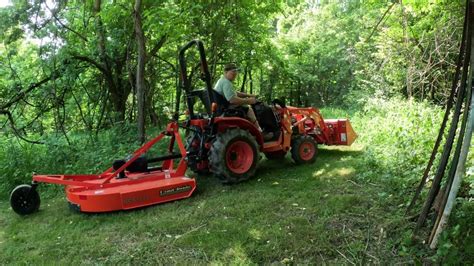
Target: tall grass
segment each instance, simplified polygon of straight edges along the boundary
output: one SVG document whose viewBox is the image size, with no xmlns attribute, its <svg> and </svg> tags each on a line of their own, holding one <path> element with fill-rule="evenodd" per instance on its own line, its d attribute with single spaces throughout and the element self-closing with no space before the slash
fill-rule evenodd
<svg viewBox="0 0 474 266">
<path fill-rule="evenodd" d="M 376 178 L 380 181 L 386 181 L 391 190 L 386 192 L 394 194 L 408 204 L 418 183 L 421 178 L 434 145 L 439 129 L 444 111 L 440 108 L 425 102 L 408 101 L 399 99 L 386 100 L 377 98 L 373 98 L 368 101 L 362 110 L 357 112 L 352 120 L 359 135 L 358 143 L 364 145 L 366 172 L 358 174 L 359 178 L 370 179 Z M 451 216 L 450 226 L 443 234 L 438 249 L 433 257 L 435 261 L 451 264 L 459 264 L 461 258 L 470 260 L 474 259 L 472 252 L 474 245 L 474 238 L 471 224 L 474 217 L 474 177 L 473 173 L 474 165 L 474 155 L 471 148 L 466 167 L 468 171 L 458 198 L 458 204 Z M 410 246 L 410 235 L 407 231 L 406 243 L 402 245 L 402 252 L 414 254 L 419 254 L 423 252 L 417 248 Z M 436 169 L 443 146 L 442 144 L 430 174 L 427 186 L 429 187 L 431 178 Z M 429 190 L 425 188 L 423 192 L 425 193 Z M 421 204 L 421 200 L 417 203 Z"/>
<path fill-rule="evenodd" d="M 31 182 L 32 173 L 45 174 L 76 174 L 99 173 L 110 167 L 114 160 L 122 158 L 131 153 L 140 146 L 137 140 L 134 126 L 128 125 L 122 125 L 106 130 L 102 131 L 97 135 L 93 133 L 83 132 L 77 132 L 68 134 L 69 143 L 63 135 L 55 134 L 42 137 L 43 145 L 37 145 L 19 142 L 13 137 L 0 137 L 0 141 L 3 148 L 0 151 L 0 198 L 4 198 L 8 196 L 10 191 L 17 185 Z M 52 193 L 61 189 L 59 186 L 46 186 L 45 192 Z M 150 130 L 150 137 L 158 130 Z M 55 187 L 60 189 L 51 189 Z"/>
<path fill-rule="evenodd" d="M 367 154 L 366 158 L 375 162 L 377 166 L 389 171 L 393 174 L 390 178 L 403 178 L 412 181 L 418 179 L 420 174 L 423 170 L 434 144 L 442 118 L 443 113 L 441 108 L 433 106 L 426 102 L 419 102 L 396 99 L 387 100 L 375 98 L 368 101 L 363 110 L 359 111 L 355 117 L 354 122 L 360 130 L 360 142 L 365 144 Z"/>
</svg>

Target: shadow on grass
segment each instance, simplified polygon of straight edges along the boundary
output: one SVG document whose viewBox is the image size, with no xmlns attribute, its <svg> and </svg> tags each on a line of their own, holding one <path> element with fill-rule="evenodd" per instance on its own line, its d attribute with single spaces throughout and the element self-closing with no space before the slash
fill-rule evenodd
<svg viewBox="0 0 474 266">
<path fill-rule="evenodd" d="M 291 158 L 291 154 L 289 151 L 283 160 L 267 160 L 267 159 L 260 161 L 259 167 L 255 178 L 258 178 L 260 174 L 269 175 L 281 175 L 289 171 L 298 171 L 304 169 L 308 170 L 311 169 L 315 171 L 323 169 L 327 170 L 350 165 L 349 161 L 357 161 L 364 153 L 361 149 L 355 150 L 345 147 L 328 147 L 324 146 L 323 148 L 319 148 L 316 160 L 313 164 L 308 164 L 296 165 Z"/>
</svg>

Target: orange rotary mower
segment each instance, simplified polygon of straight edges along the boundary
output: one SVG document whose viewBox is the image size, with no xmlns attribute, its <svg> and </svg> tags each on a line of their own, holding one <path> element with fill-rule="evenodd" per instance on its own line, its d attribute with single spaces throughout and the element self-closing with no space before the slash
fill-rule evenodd
<svg viewBox="0 0 474 266">
<path fill-rule="evenodd" d="M 237 183 L 254 177 L 261 152 L 269 159 L 283 159 L 289 151 L 293 160 L 298 164 L 314 162 L 317 154 L 317 144 L 332 145 L 351 145 L 357 137 L 348 119 L 324 120 L 318 109 L 312 107 L 302 108 L 287 106 L 280 100 L 273 100 L 271 107 L 259 102 L 253 106 L 258 120 L 265 133 L 271 132 L 272 139 L 264 139 L 263 134 L 248 120 L 242 111 L 231 108 L 226 100 L 212 89 L 211 78 L 208 68 L 203 43 L 198 40 L 193 40 L 180 49 L 179 56 L 181 82 L 177 90 L 174 120 L 167 125 L 166 130 L 134 152 L 128 160 L 116 160 L 111 167 L 101 174 L 83 175 L 33 175 L 32 185 L 20 185 L 11 192 L 10 201 L 12 209 L 20 215 L 30 214 L 38 210 L 40 205 L 40 198 L 36 189 L 39 183 L 64 184 L 67 200 L 73 208 L 82 212 L 105 212 L 137 208 L 190 197 L 196 188 L 196 179 L 185 176 L 188 167 L 195 173 L 212 173 L 221 179 L 222 183 Z M 201 78 L 206 85 L 205 89 L 194 89 L 187 71 L 185 54 L 188 49 L 194 46 L 198 48 L 200 60 Z M 152 158 L 150 150 L 154 145 L 165 138 L 169 140 L 167 154 Z M 178 122 L 181 93 L 184 92 L 187 108 L 187 117 L 184 123 Z M 184 142 L 179 132 L 179 128 L 187 129 L 189 134 Z M 199 101 L 206 111 L 195 113 L 195 104 Z M 162 165 L 150 167 L 158 162 Z"/>
</svg>

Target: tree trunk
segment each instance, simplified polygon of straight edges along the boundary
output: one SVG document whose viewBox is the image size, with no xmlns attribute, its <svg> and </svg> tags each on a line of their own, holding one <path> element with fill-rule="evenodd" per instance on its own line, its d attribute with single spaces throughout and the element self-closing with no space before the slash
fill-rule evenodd
<svg viewBox="0 0 474 266">
<path fill-rule="evenodd" d="M 289 91 L 289 100 L 286 102 L 290 105 L 293 105 L 293 97 L 294 97 L 293 93 L 294 87 L 293 89 L 294 83 L 293 81 L 290 82 Z"/>
<path fill-rule="evenodd" d="M 100 13 L 101 11 L 101 0 L 95 0 L 93 6 L 93 11 L 96 22 L 95 29 L 98 40 L 98 50 L 100 61 L 100 63 L 96 62 L 92 59 L 85 56 L 73 56 L 77 59 L 90 63 L 99 69 L 102 73 L 107 83 L 108 89 L 110 93 L 110 98 L 112 105 L 112 109 L 114 112 L 114 121 L 122 121 L 125 119 L 126 101 L 131 88 L 126 86 L 122 86 L 121 74 L 123 65 L 120 59 L 111 61 L 108 55 L 107 56 L 105 27 L 102 21 Z M 114 74 L 112 63 L 115 63 L 115 72 Z"/>
<path fill-rule="evenodd" d="M 240 91 L 243 92 L 245 92 L 245 84 L 247 80 L 247 75 L 248 69 L 246 65 L 244 72 L 243 80 Z"/>
<path fill-rule="evenodd" d="M 266 95 L 266 100 L 267 102 L 271 102 L 273 94 L 273 89 L 275 82 L 275 73 L 272 71 L 269 76 L 268 88 L 265 95 Z"/>
<path fill-rule="evenodd" d="M 106 70 L 110 73 L 110 66 L 106 53 L 106 41 L 104 27 L 100 14 L 101 8 L 101 0 L 95 0 L 94 3 L 93 9 L 94 13 L 94 16 L 96 16 L 96 31 L 98 38 L 98 45 L 100 58 L 104 65 Z"/>
<path fill-rule="evenodd" d="M 250 89 L 249 93 L 252 94 L 253 94 L 253 82 L 251 68 L 250 68 L 248 72 L 249 75 Z"/>
<path fill-rule="evenodd" d="M 297 94 L 298 95 L 297 100 L 297 106 L 300 107 L 302 106 L 301 89 L 301 83 L 302 82 L 298 81 Z"/>
<path fill-rule="evenodd" d="M 144 75 L 146 56 L 145 39 L 142 27 L 141 14 L 141 0 L 136 0 L 134 7 L 134 16 L 135 32 L 137 43 L 138 56 L 137 61 L 136 87 L 137 95 L 137 102 L 138 118 L 137 116 L 138 136 L 139 140 L 142 144 L 145 140 L 145 116 L 146 118 L 145 109 L 145 80 Z"/>
<path fill-rule="evenodd" d="M 406 76 L 407 96 L 408 98 L 412 98 L 413 94 L 412 75 L 413 57 L 410 56 L 408 50 L 409 46 L 408 39 L 408 35 L 407 28 L 408 26 L 406 14 L 404 5 L 402 0 L 400 0 L 400 8 L 402 19 L 402 26 L 404 42 L 404 51 L 407 58 L 410 58 L 407 69 L 406 70 Z"/>
</svg>

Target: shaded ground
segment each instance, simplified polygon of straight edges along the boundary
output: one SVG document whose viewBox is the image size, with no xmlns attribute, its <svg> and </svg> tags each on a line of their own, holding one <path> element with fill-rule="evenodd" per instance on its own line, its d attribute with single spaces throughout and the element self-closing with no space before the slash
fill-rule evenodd
<svg viewBox="0 0 474 266">
<path fill-rule="evenodd" d="M 358 177 L 365 174 L 368 166 L 363 162 L 364 154 L 360 146 L 349 148 L 321 148 L 316 164 L 295 166 L 289 157 L 279 162 L 262 160 L 256 178 L 242 184 L 231 186 L 221 185 L 215 177 L 207 176 L 198 178 L 198 190 L 192 198 L 133 211 L 94 215 L 77 214 L 69 210 L 64 197 L 60 196 L 43 200 L 40 212 L 28 217 L 19 217 L 10 210 L 8 202 L 0 201 L 0 261 L 7 264 L 12 262 L 45 263 L 51 262 L 64 263 L 199 263 L 220 262 L 261 263 L 265 262 L 350 264 L 361 263 L 409 262 L 411 258 L 400 256 L 399 245 L 404 235 L 406 223 L 402 215 L 404 208 L 401 203 L 390 194 L 391 189 L 386 184 L 363 181 Z"/>
</svg>

